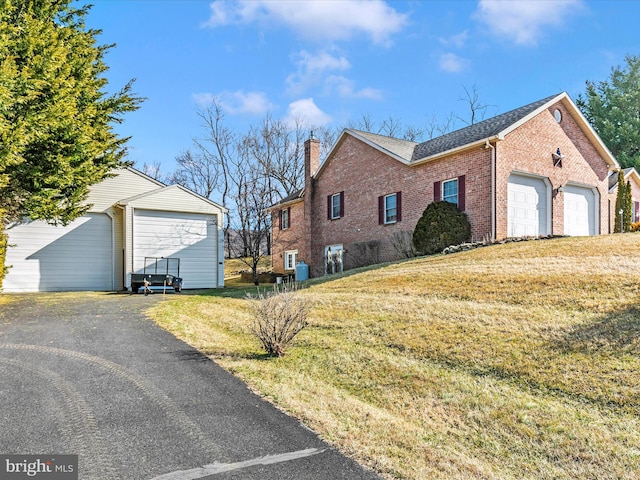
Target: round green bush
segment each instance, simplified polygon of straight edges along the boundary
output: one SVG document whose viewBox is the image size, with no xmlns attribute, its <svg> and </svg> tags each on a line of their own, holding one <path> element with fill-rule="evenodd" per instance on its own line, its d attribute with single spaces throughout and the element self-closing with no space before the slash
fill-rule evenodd
<svg viewBox="0 0 640 480">
<path fill-rule="evenodd" d="M 461 244 L 470 240 L 471 236 L 471 227 L 466 213 L 461 211 L 452 203 L 444 201 L 430 203 L 423 213 L 416 226 L 413 235 L 413 240 L 417 251 L 423 254 L 430 254 L 442 252 L 448 246 Z"/>
</svg>

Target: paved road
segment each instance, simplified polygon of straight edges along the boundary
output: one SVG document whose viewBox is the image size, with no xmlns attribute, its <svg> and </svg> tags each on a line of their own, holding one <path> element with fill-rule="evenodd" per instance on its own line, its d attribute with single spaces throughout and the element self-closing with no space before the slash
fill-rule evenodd
<svg viewBox="0 0 640 480">
<path fill-rule="evenodd" d="M 160 300 L 160 296 L 124 295 L 102 295 L 34 294 L 18 296 L 18 301 L 0 307 L 0 454 L 78 454 L 80 480 L 98 480 L 275 479 L 374 479 L 378 477 L 341 455 L 294 419 L 285 415 L 249 391 L 244 384 L 189 346 L 153 324 L 141 311 Z"/>
</svg>

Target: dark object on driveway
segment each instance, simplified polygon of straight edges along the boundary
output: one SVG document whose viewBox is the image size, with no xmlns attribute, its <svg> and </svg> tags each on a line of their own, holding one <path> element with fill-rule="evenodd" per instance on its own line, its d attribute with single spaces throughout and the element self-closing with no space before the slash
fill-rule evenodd
<svg viewBox="0 0 640 480">
<path fill-rule="evenodd" d="M 144 286 L 145 295 L 151 292 L 149 287 L 154 286 L 172 287 L 176 293 L 181 293 L 183 280 L 179 275 L 180 263 L 180 258 L 162 257 L 145 257 L 144 266 L 144 273 L 131 274 L 131 288 L 133 293 L 138 293 L 139 289 Z"/>
</svg>

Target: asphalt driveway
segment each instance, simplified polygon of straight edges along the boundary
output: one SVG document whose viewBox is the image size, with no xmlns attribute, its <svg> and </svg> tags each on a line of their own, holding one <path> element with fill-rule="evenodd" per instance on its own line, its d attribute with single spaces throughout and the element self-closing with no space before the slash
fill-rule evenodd
<svg viewBox="0 0 640 480">
<path fill-rule="evenodd" d="M 0 454 L 79 454 L 79 479 L 90 480 L 276 479 L 373 479 L 378 477 L 340 454 L 293 418 L 287 416 L 249 391 L 244 384 L 188 345 L 158 327 L 143 315 L 143 310 L 161 299 L 161 295 L 31 294 L 12 297 L 15 301 L 0 306 Z"/>
</svg>

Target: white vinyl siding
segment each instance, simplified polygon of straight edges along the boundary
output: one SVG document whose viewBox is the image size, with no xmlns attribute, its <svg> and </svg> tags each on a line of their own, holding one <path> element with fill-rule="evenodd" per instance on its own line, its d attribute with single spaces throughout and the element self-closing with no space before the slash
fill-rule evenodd
<svg viewBox="0 0 640 480">
<path fill-rule="evenodd" d="M 181 274 L 185 279 L 185 288 L 212 288 L 224 286 L 224 239 L 221 234 L 224 211 L 220 206 L 178 185 L 168 187 L 132 169 L 114 170 L 113 175 L 91 188 L 86 203 L 90 205 L 89 212 L 65 227 L 55 227 L 43 222 L 30 222 L 8 229 L 9 243 L 16 246 L 8 249 L 7 265 L 12 265 L 3 287 L 6 292 L 32 291 L 117 290 L 130 286 L 130 274 L 142 266 L 134 262 L 134 255 L 143 256 L 168 256 L 181 255 L 185 258 L 181 266 Z"/>
<path fill-rule="evenodd" d="M 54 226 L 42 221 L 36 221 L 23 224 L 8 229 L 10 247 L 7 251 L 6 264 L 12 266 L 3 283 L 3 292 L 57 291 L 108 291 L 113 289 L 113 275 L 112 220 L 107 214 L 89 213 L 65 226 Z"/>
<path fill-rule="evenodd" d="M 217 272 L 218 268 L 217 253 L 217 220 L 215 215 L 147 210 L 136 209 L 134 214 L 133 267 L 134 273 L 143 273 L 145 257 L 167 257 L 180 258 L 180 275 L 184 280 L 183 284 L 184 288 L 214 288 L 217 284 Z"/>
<path fill-rule="evenodd" d="M 122 199 L 132 196 L 150 192 L 164 187 L 162 184 L 154 181 L 141 173 L 128 169 L 120 169 L 113 172 L 117 175 L 108 178 L 97 184 L 92 186 L 86 202 L 91 205 L 91 212 L 102 212 L 108 209 Z"/>
</svg>

